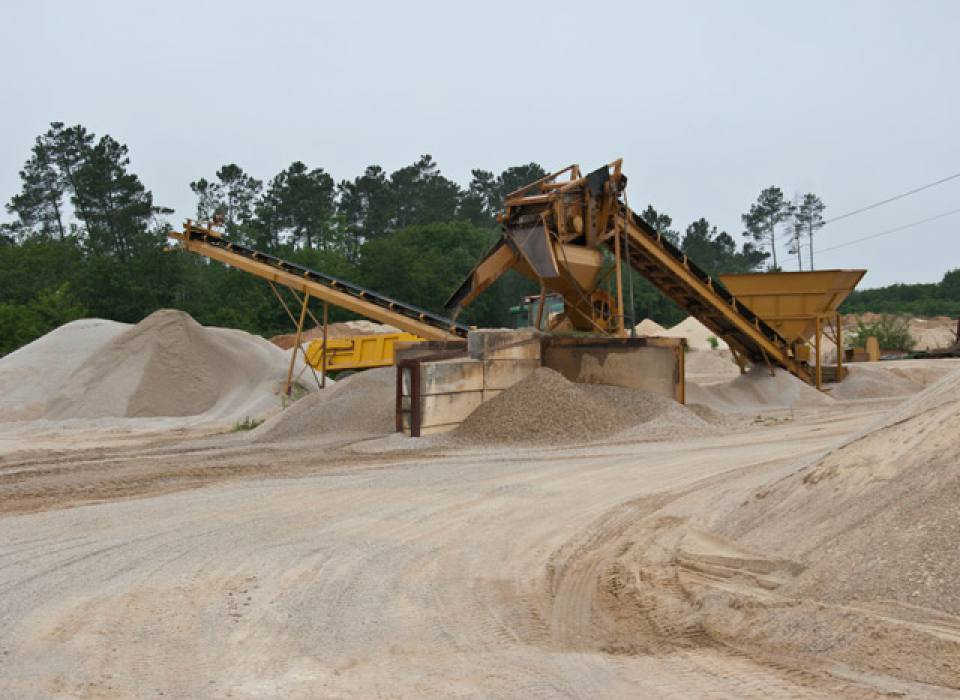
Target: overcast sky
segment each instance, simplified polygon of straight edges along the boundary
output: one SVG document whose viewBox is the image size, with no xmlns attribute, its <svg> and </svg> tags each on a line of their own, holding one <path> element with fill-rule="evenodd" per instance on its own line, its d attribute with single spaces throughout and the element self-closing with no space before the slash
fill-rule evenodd
<svg viewBox="0 0 960 700">
<path fill-rule="evenodd" d="M 681 228 L 701 215 L 732 233 L 741 233 L 740 215 L 764 186 L 780 185 L 788 196 L 813 190 L 827 203 L 827 219 L 960 171 L 960 3 L 950 0 L 905 2 L 548 2 L 201 2 L 38 2 L 4 3 L 0 37 L 4 106 L 0 114 L 0 197 L 5 202 L 19 190 L 18 173 L 34 139 L 52 120 L 83 124 L 98 135 L 107 133 L 129 146 L 133 168 L 161 204 L 176 208 L 175 222 L 194 211 L 188 183 L 232 161 L 265 181 L 296 159 L 347 179 L 374 162 L 392 170 L 430 152 L 446 175 L 465 185 L 474 167 L 495 170 L 535 160 L 551 170 L 575 161 L 588 170 L 622 155 L 633 208 L 651 203 L 670 214 Z M 897 282 L 938 281 L 946 270 L 960 266 L 959 214 L 893 234 L 823 253 L 817 267 L 868 267 L 864 288 Z M 824 228 L 816 246 L 827 248 L 960 207 L 960 179 Z"/>
</svg>

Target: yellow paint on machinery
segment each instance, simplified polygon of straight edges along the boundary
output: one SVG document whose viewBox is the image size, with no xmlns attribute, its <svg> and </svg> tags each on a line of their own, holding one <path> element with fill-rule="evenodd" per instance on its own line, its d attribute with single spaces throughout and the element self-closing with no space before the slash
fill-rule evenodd
<svg viewBox="0 0 960 700">
<path fill-rule="evenodd" d="M 853 290 L 865 274 L 867 270 L 854 270 L 831 269 L 802 272 L 780 272 L 735 274 L 719 275 L 720 279 L 733 294 L 768 323 L 778 330 L 783 337 L 790 341 L 809 341 L 814 337 L 816 330 L 816 319 L 820 318 L 822 322 L 833 321 L 840 305 Z"/>
<path fill-rule="evenodd" d="M 842 323 L 838 308 L 867 272 L 861 269 L 831 269 L 802 272 L 749 273 L 720 275 L 720 279 L 732 293 L 794 345 L 794 355 L 809 362 L 813 358 L 815 384 L 820 387 L 823 381 L 841 381 L 844 376 Z M 837 347 L 836 367 L 825 367 L 822 355 L 822 339 L 825 334 Z"/>
<path fill-rule="evenodd" d="M 572 330 L 603 335 L 626 336 L 627 332 L 622 266 L 626 263 L 726 342 L 743 370 L 747 362 L 782 367 L 805 381 L 820 385 L 824 375 L 819 363 L 812 365 L 809 345 L 800 337 L 813 316 L 818 358 L 823 317 L 836 313 L 836 308 L 862 275 L 864 271 L 843 271 L 815 276 L 777 288 L 787 277 L 769 281 L 766 297 L 757 296 L 758 303 L 769 301 L 771 291 L 780 311 L 770 313 L 771 321 L 749 301 L 700 268 L 678 248 L 626 206 L 626 179 L 619 159 L 585 175 L 574 164 L 510 193 L 498 218 L 503 227 L 503 237 L 476 266 L 447 302 L 446 310 L 454 315 L 511 268 L 540 283 L 542 298 L 549 291 L 563 295 L 565 311 L 550 324 L 550 330 Z M 612 252 L 614 265 L 605 264 Z"/>
<path fill-rule="evenodd" d="M 395 356 L 395 343 L 422 342 L 426 340 L 411 333 L 399 333 L 359 335 L 327 339 L 326 360 L 324 364 L 323 340 L 318 339 L 311 342 L 306 351 L 306 359 L 314 368 L 329 371 L 359 370 L 393 365 Z"/>
</svg>

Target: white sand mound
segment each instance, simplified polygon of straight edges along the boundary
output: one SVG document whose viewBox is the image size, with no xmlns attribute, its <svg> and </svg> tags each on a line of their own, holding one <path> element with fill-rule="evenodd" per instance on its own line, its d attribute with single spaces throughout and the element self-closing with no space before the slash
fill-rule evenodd
<svg viewBox="0 0 960 700">
<path fill-rule="evenodd" d="M 740 371 L 729 350 L 720 350 L 705 349 L 701 350 L 692 350 L 686 353 L 684 362 L 686 380 L 698 384 L 703 385 L 728 381 L 740 376 Z"/>
<path fill-rule="evenodd" d="M 717 338 L 718 349 L 727 349 L 727 345 L 723 340 L 716 337 L 715 333 L 705 326 L 693 316 L 689 316 L 681 322 L 666 330 L 661 334 L 667 337 L 686 338 L 688 346 L 692 349 L 710 349 L 714 346 L 711 345 L 710 338 Z"/>
<path fill-rule="evenodd" d="M 686 389 L 687 402 L 702 404 L 719 411 L 736 413 L 751 412 L 774 408 L 794 408 L 829 405 L 833 403 L 833 399 L 784 370 L 776 368 L 772 377 L 769 369 L 764 366 L 757 366 L 728 382 L 703 386 L 690 382 Z"/>
<path fill-rule="evenodd" d="M 645 319 L 635 326 L 635 330 L 638 335 L 645 336 L 662 336 L 666 329 L 658 323 L 650 319 Z"/>
<path fill-rule="evenodd" d="M 921 606 L 960 615 L 960 531 L 960 471 L 956 466 L 960 447 L 960 371 L 956 371 L 898 407 L 872 427 L 791 476 L 763 490 L 730 517 L 724 528 L 744 542 L 807 563 L 807 569 L 788 585 L 787 595 L 793 592 L 839 603 L 896 601 L 907 606 Z"/>
<path fill-rule="evenodd" d="M 129 328 L 128 324 L 95 318 L 78 320 L 63 325 L 29 344 L 0 359 L 0 421 L 34 420 L 44 417 L 47 402 L 77 370 L 85 362 L 105 344 Z"/>
<path fill-rule="evenodd" d="M 317 435 L 335 432 L 345 435 L 365 435 L 386 433 L 395 430 L 396 370 L 392 366 L 361 372 L 341 380 L 334 386 L 301 399 L 254 430 L 250 435 L 251 441 L 267 443 L 306 440 Z"/>
<path fill-rule="evenodd" d="M 227 422 L 245 417 L 257 418 L 279 406 L 278 394 L 286 372 L 287 354 L 264 339 L 236 330 L 203 327 L 182 311 L 160 310 L 103 344 L 74 371 L 47 403 L 45 417 L 53 420 L 74 419 L 202 416 L 204 422 Z"/>
<path fill-rule="evenodd" d="M 713 428 L 703 419 L 685 407 L 668 398 L 633 389 L 602 385 L 573 383 L 549 368 L 539 368 L 531 375 L 482 405 L 451 435 L 452 439 L 475 444 L 550 444 L 590 441 L 609 436 L 627 439 L 661 439 L 681 434 L 688 437 L 712 432 Z M 667 426 L 673 426 L 668 437 L 663 431 Z"/>
</svg>

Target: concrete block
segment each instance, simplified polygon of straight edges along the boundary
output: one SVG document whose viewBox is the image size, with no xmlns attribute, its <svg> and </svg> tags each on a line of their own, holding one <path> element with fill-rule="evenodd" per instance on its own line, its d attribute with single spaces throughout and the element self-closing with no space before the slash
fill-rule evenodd
<svg viewBox="0 0 960 700">
<path fill-rule="evenodd" d="M 420 390 L 421 396 L 468 391 L 481 391 L 484 387 L 484 370 L 483 363 L 478 360 L 466 359 L 455 359 L 430 362 L 421 362 L 420 367 Z"/>
<path fill-rule="evenodd" d="M 503 392 L 503 390 L 484 390 L 482 393 L 482 401 L 485 402 L 497 396 Z"/>
<path fill-rule="evenodd" d="M 478 359 L 539 359 L 541 355 L 541 334 L 534 329 L 507 330 L 499 329 L 482 329 L 468 332 L 467 347 L 470 358 Z"/>
<path fill-rule="evenodd" d="M 541 366 L 541 359 L 488 359 L 483 361 L 484 390 L 501 390 L 509 388 L 528 376 Z"/>
<path fill-rule="evenodd" d="M 483 391 L 466 391 L 458 393 L 439 394 L 421 397 L 421 424 L 422 428 L 461 422 L 475 410 L 483 401 Z"/>
<path fill-rule="evenodd" d="M 556 344 L 545 347 L 543 362 L 544 366 L 554 369 L 572 382 L 614 385 L 643 390 L 684 402 L 684 387 L 682 346 L 676 345 L 646 345 L 642 343 L 623 343 L 613 340 L 608 343 L 598 341 Z"/>
</svg>

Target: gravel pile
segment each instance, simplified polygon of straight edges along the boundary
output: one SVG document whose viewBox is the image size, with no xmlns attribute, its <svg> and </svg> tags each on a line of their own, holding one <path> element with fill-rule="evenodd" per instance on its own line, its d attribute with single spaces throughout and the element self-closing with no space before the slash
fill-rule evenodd
<svg viewBox="0 0 960 700">
<path fill-rule="evenodd" d="M 496 444 L 541 444 L 583 442 L 614 435 L 619 439 L 660 439 L 679 435 L 704 434 L 712 429 L 708 422 L 669 398 L 633 389 L 612 386 L 572 383 L 550 368 L 540 368 L 525 379 L 479 407 L 454 433 L 454 438 L 471 443 Z"/>
<path fill-rule="evenodd" d="M 300 399 L 278 415 L 271 418 L 252 432 L 250 438 L 255 442 L 269 443 L 308 440 L 313 436 L 335 432 L 347 435 L 363 435 L 387 433 L 395 430 L 395 410 L 396 370 L 392 366 L 360 372 L 337 382 L 334 386 Z"/>
</svg>

